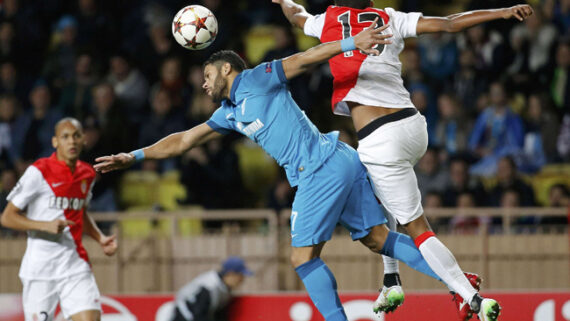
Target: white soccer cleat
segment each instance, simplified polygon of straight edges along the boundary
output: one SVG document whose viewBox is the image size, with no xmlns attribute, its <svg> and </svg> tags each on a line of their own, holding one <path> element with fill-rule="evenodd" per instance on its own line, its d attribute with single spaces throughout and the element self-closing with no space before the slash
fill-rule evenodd
<svg viewBox="0 0 570 321">
<path fill-rule="evenodd" d="M 387 288 L 385 285 L 373 305 L 373 310 L 376 314 L 382 312 L 387 313 L 395 311 L 399 306 L 403 304 L 404 300 L 404 292 L 401 286 L 398 285 Z"/>
<path fill-rule="evenodd" d="M 481 321 L 496 321 L 498 318 L 500 314 L 501 308 L 499 304 L 496 300 L 487 298 L 482 298 L 480 310 L 478 316 Z"/>
</svg>

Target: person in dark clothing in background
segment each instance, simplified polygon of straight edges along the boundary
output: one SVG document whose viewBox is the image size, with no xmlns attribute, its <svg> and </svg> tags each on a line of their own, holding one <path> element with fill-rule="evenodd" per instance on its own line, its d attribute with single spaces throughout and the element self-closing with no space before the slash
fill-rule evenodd
<svg viewBox="0 0 570 321">
<path fill-rule="evenodd" d="M 175 298 L 176 305 L 172 321 L 214 321 L 228 320 L 226 313 L 226 309 L 231 300 L 231 291 L 240 286 L 243 282 L 246 276 L 250 276 L 254 274 L 246 267 L 244 260 L 238 257 L 229 257 L 222 265 L 220 271 L 211 270 L 198 276 L 179 290 Z"/>
</svg>

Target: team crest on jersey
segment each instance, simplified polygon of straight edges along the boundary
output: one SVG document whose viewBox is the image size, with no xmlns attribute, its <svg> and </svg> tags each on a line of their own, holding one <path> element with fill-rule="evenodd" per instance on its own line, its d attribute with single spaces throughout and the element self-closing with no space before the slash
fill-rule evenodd
<svg viewBox="0 0 570 321">
<path fill-rule="evenodd" d="M 272 71 L 271 63 L 267 63 L 266 65 L 265 72 L 267 73 L 271 73 Z"/>
<path fill-rule="evenodd" d="M 85 179 L 81 181 L 81 183 L 80 187 L 83 194 L 85 194 L 87 191 L 87 182 Z"/>
</svg>

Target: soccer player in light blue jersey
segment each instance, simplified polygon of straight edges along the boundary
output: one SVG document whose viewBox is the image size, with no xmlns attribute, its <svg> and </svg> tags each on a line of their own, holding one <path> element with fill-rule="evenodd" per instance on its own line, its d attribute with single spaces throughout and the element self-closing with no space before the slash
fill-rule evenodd
<svg viewBox="0 0 570 321">
<path fill-rule="evenodd" d="M 287 80 L 306 71 L 311 65 L 322 62 L 338 54 L 358 49 L 369 54 L 378 54 L 373 45 L 390 43 L 390 35 L 381 36 L 382 28 L 367 29 L 355 36 L 341 41 L 326 43 L 283 59 L 261 64 L 252 69 L 247 69 L 244 61 L 233 51 L 221 51 L 212 55 L 204 64 L 205 83 L 203 87 L 213 99 L 221 104 L 208 121 L 189 130 L 169 135 L 151 146 L 131 152 L 97 158 L 95 169 L 103 173 L 127 167 L 143 159 L 162 159 L 180 155 L 197 145 L 231 131 L 240 132 L 258 144 L 284 168 L 291 186 L 298 186 L 292 208 L 291 223 L 292 252 L 291 261 L 315 305 L 327 321 L 346 321 L 347 317 L 338 298 L 336 280 L 320 256 L 323 246 L 331 237 L 338 222 L 350 231 L 353 240 L 359 240 L 374 252 L 394 257 L 425 274 L 438 279 L 423 258 L 410 237 L 387 230 L 385 217 L 375 198 L 364 167 L 354 149 L 338 140 L 338 132 L 322 134 L 300 109 L 292 98 L 287 87 Z"/>
</svg>

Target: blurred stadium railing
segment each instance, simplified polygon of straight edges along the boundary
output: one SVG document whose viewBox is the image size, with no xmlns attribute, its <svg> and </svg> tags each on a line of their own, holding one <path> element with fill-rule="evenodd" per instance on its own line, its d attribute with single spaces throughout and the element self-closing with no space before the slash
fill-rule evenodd
<svg viewBox="0 0 570 321">
<path fill-rule="evenodd" d="M 163 212 L 140 212 L 93 214 L 98 223 L 104 225 L 113 222 L 112 230 L 118 235 L 120 247 L 116 257 L 105 257 L 98 245 L 88 238 L 84 238 L 101 293 L 171 293 L 203 271 L 219 268 L 219 263 L 230 254 L 244 257 L 256 275 L 247 279 L 239 291 L 247 293 L 274 291 L 302 290 L 303 286 L 289 263 L 290 241 L 288 220 L 289 210 L 278 214 L 271 210 L 212 210 L 191 209 L 183 211 Z M 425 210 L 440 238 L 453 252 L 464 270 L 476 272 L 484 276 L 483 290 L 529 289 L 533 290 L 554 289 L 570 289 L 570 234 L 567 223 L 553 225 L 543 224 L 524 224 L 527 217 L 539 220 L 545 216 L 565 223 L 570 214 L 570 208 L 441 208 Z M 381 259 L 358 242 L 352 242 L 348 234 L 341 228 L 324 248 L 323 257 L 334 273 L 342 291 L 376 291 L 381 283 L 382 273 Z M 21 285 L 17 276 L 20 262 L 26 246 L 25 234 L 12 235 L 0 238 L 0 294 L 21 292 Z M 401 274 L 407 290 L 447 290 L 443 285 L 401 264 Z"/>
</svg>

